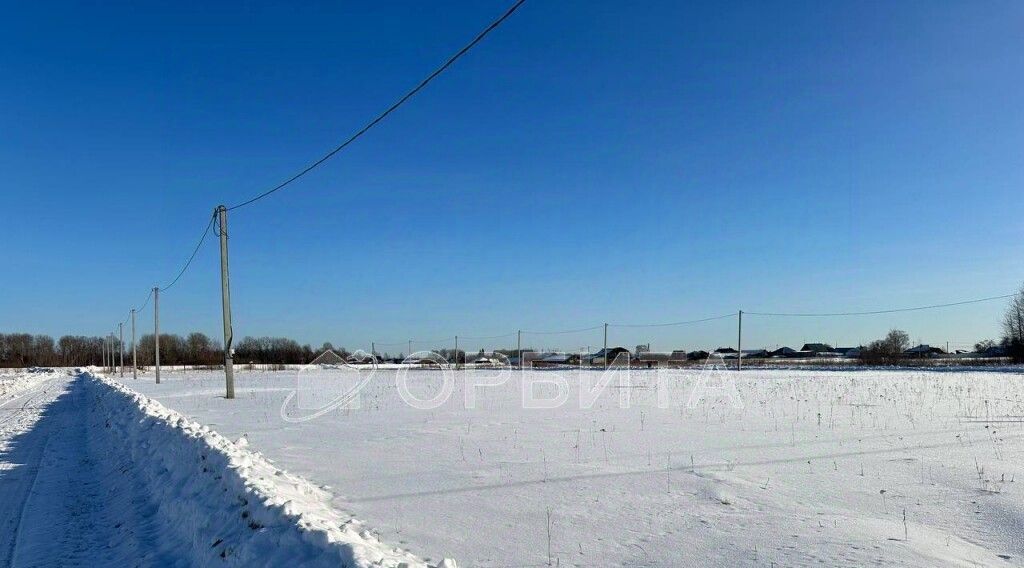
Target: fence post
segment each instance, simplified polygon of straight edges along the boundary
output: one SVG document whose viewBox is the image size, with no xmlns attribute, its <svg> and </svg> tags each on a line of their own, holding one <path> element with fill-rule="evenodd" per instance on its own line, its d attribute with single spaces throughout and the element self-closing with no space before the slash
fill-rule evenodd
<svg viewBox="0 0 1024 568">
<path fill-rule="evenodd" d="M 223 323 L 224 337 L 224 355 L 226 390 L 226 399 L 235 399 L 233 369 L 233 350 L 232 346 L 233 332 L 231 320 L 230 289 L 228 262 L 228 245 L 227 208 L 221 204 L 217 209 L 220 244 L 220 257 Z"/>
</svg>

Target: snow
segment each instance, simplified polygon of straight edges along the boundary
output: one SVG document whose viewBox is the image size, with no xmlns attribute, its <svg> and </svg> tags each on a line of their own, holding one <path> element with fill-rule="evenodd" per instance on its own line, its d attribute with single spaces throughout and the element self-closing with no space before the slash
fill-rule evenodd
<svg viewBox="0 0 1024 568">
<path fill-rule="evenodd" d="M 222 372 L 165 372 L 160 386 L 148 375 L 120 381 L 230 438 L 239 438 L 279 467 L 328 488 L 306 505 L 334 518 L 359 517 L 387 543 L 402 546 L 424 559 L 455 558 L 461 566 L 575 565 L 580 566 L 897 565 L 914 566 L 1024 565 L 1024 501 L 1018 480 L 1024 460 L 1024 377 L 1018 372 L 844 371 L 750 370 L 711 378 L 734 378 L 743 408 L 734 407 L 730 398 L 712 394 L 690 409 L 686 402 L 707 376 L 692 370 L 620 373 L 589 408 L 581 402 L 582 384 L 599 384 L 600 372 L 574 371 L 514 373 L 495 387 L 495 371 L 456 372 L 450 398 L 440 407 L 425 410 L 409 407 L 398 393 L 395 380 L 402 377 L 423 400 L 440 391 L 442 372 L 379 370 L 361 391 L 358 408 L 342 407 L 307 421 L 283 420 L 281 404 L 290 400 L 285 416 L 314 416 L 295 406 L 303 374 L 292 372 L 236 372 L 237 400 L 224 400 Z M 140 397 L 136 405 L 175 428 L 216 440 L 230 469 L 232 451 L 247 451 L 203 429 Z M 523 408 L 524 385 L 549 398 L 569 388 L 567 403 L 548 409 Z M 262 469 L 249 466 L 244 479 L 263 479 Z M 141 462 L 158 461 L 160 452 L 154 449 Z M 467 409 L 466 394 L 475 395 L 475 406 Z M 374 551 L 384 546 L 373 538 L 368 545 Z M 170 465 L 195 452 L 184 450 Z"/>
<path fill-rule="evenodd" d="M 208 566 L 427 566 L 425 562 L 406 552 L 384 544 L 358 521 L 331 508 L 329 493 L 305 480 L 276 468 L 243 441 L 236 443 L 111 380 L 86 373 L 43 372 L 4 375 L 0 385 L 7 397 L 0 420 L 0 557 L 3 566 L 96 565 Z"/>
</svg>

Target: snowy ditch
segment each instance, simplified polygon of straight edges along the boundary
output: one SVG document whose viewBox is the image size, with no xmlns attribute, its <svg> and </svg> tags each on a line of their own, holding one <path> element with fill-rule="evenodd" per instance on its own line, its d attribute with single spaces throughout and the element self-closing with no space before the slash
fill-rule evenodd
<svg viewBox="0 0 1024 568">
<path fill-rule="evenodd" d="M 180 547 L 174 553 L 186 565 L 246 565 L 427 567 L 426 562 L 403 550 L 386 545 L 360 523 L 331 507 L 329 492 L 304 479 L 278 469 L 259 453 L 249 449 L 244 438 L 235 442 L 141 394 L 104 377 L 84 373 L 80 376 L 90 400 L 89 427 L 102 442 L 95 442 L 98 451 L 108 451 L 110 456 L 127 453 L 137 494 L 146 495 L 159 524 Z M 455 566 L 452 561 L 442 561 L 440 566 Z"/>
</svg>

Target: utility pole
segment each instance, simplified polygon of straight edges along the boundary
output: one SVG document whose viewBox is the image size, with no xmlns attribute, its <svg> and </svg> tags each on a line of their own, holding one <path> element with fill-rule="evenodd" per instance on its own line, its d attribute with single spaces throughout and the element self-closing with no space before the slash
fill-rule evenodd
<svg viewBox="0 0 1024 568">
<path fill-rule="evenodd" d="M 160 384 L 160 376 L 161 372 L 160 361 L 160 342 L 159 319 L 159 287 L 154 287 L 153 291 L 154 293 L 154 363 L 156 384 Z"/>
<path fill-rule="evenodd" d="M 375 343 L 373 342 L 371 342 L 371 354 L 374 358 L 375 359 L 376 358 L 375 349 Z"/>
<path fill-rule="evenodd" d="M 131 337 L 132 353 L 133 375 L 133 379 L 137 379 L 137 344 L 136 339 L 135 316 L 136 309 L 132 308 L 131 311 Z"/>
<path fill-rule="evenodd" d="M 455 345 L 455 369 L 458 370 L 459 362 L 458 338 L 456 334 L 454 343 Z"/>
<path fill-rule="evenodd" d="M 230 294 L 230 287 L 228 267 L 228 245 L 227 208 L 221 204 L 217 209 L 220 243 L 221 259 L 220 263 L 221 271 L 222 304 L 224 339 L 225 375 L 226 383 L 226 399 L 235 399 L 233 369 L 233 350 L 232 346 L 233 334 L 231 319 Z"/>
<path fill-rule="evenodd" d="M 120 377 L 123 378 L 124 376 L 124 357 L 123 334 L 123 322 L 119 322 L 119 334 L 118 347 L 120 362 Z"/>
<path fill-rule="evenodd" d="M 738 342 L 737 365 L 737 370 L 742 370 L 742 323 L 743 311 L 739 309 L 738 314 Z"/>
<path fill-rule="evenodd" d="M 104 368 L 106 367 L 106 356 L 107 358 L 106 349 L 106 340 L 105 337 L 101 343 L 101 367 Z"/>
<path fill-rule="evenodd" d="M 522 369 L 522 358 L 521 335 L 521 330 L 517 330 L 517 355 L 519 366 Z"/>
<path fill-rule="evenodd" d="M 607 342 L 608 330 L 608 323 L 604 323 L 604 365 L 606 370 L 609 366 L 608 355 L 608 346 Z"/>
<path fill-rule="evenodd" d="M 407 351 L 406 358 L 410 357 L 412 354 L 412 349 L 411 347 L 412 339 L 408 340 L 408 346 Z"/>
</svg>

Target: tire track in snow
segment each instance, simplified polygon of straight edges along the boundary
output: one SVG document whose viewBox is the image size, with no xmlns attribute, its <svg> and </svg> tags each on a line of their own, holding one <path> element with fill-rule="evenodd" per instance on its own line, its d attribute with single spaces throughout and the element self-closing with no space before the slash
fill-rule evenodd
<svg viewBox="0 0 1024 568">
<path fill-rule="evenodd" d="M 50 433 L 45 433 L 46 440 L 41 443 L 22 442 L 22 437 L 39 423 L 43 408 L 57 398 L 58 374 L 47 378 L 0 405 L 7 406 L 21 400 L 20 406 L 6 409 L 7 415 L 0 417 L 0 528 L 0 549 L 4 566 L 13 566 L 15 552 L 22 528 L 25 509 L 30 494 L 35 490 L 40 469 L 40 461 L 48 443 Z"/>
</svg>

